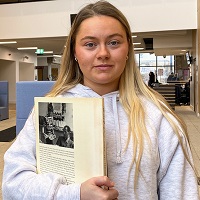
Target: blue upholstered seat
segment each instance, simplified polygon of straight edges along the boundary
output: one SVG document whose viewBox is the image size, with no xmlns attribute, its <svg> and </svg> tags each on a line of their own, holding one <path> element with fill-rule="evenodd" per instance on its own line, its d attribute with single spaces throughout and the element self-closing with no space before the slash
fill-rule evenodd
<svg viewBox="0 0 200 200">
<path fill-rule="evenodd" d="M 3 120 L 8 119 L 9 117 L 9 92 L 8 94 L 9 90 L 9 85 L 8 81 L 0 81 L 0 121 Z"/>
<path fill-rule="evenodd" d="M 34 97 L 40 97 L 45 96 L 45 94 L 49 92 L 55 82 L 56 81 L 21 81 L 16 83 L 16 134 L 18 134 L 23 127 L 33 107 L 34 103 Z"/>
</svg>

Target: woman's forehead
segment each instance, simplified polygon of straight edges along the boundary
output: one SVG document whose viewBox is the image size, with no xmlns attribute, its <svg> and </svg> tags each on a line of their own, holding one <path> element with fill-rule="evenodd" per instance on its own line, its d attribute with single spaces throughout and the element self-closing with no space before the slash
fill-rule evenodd
<svg viewBox="0 0 200 200">
<path fill-rule="evenodd" d="M 80 25 L 77 35 L 98 35 L 98 33 L 104 34 L 104 35 L 116 33 L 125 33 L 125 30 L 123 26 L 120 21 L 112 17 L 108 16 L 101 15 L 99 16 L 94 16 L 84 20 Z"/>
</svg>

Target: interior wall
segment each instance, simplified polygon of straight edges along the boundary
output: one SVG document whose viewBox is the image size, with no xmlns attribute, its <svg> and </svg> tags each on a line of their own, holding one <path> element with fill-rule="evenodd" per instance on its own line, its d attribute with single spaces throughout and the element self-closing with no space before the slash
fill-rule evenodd
<svg viewBox="0 0 200 200">
<path fill-rule="evenodd" d="M 0 80 L 8 80 L 9 82 L 9 102 L 11 103 L 15 103 L 16 101 L 16 82 L 20 80 L 34 80 L 34 77 L 35 73 L 34 68 L 37 64 L 37 56 L 33 53 L 28 53 L 23 51 L 19 51 L 11 48 L 7 48 L 2 46 L 0 46 Z M 21 76 L 21 78 L 18 77 Z M 24 67 L 26 66 L 27 68 Z"/>
<path fill-rule="evenodd" d="M 20 67 L 19 69 L 20 63 L 24 63 L 31 64 L 35 66 L 37 66 L 37 55 L 34 53 L 30 53 L 23 51 L 19 51 L 15 49 L 3 47 L 4 46 L 0 46 L 0 58 L 1 60 L 14 61 L 16 62 L 16 66 L 15 77 L 16 82 L 19 81 L 19 73 Z M 30 77 L 26 77 L 31 80 L 35 80 L 31 77 L 35 77 L 33 76 L 35 75 L 29 74 L 25 76 L 29 76 L 30 75 Z M 22 75 L 23 71 L 20 71 L 21 75 Z M 26 72 L 25 70 L 24 74 Z"/>
<path fill-rule="evenodd" d="M 78 12 L 84 5 L 88 4 L 91 0 L 58 0 L 54 1 L 49 1 L 29 3 L 7 4 L 0 6 L 0 25 L 1 29 L 0 34 L 1 39 L 46 37 L 65 36 L 67 35 L 71 26 L 70 15 Z M 172 30 L 197 29 L 197 18 L 196 14 L 197 8 L 197 0 L 146 0 L 126 0 L 126 4 L 123 0 L 107 0 L 110 2 L 121 10 L 126 16 L 133 32 L 144 32 L 157 31 Z"/>
<path fill-rule="evenodd" d="M 11 103 L 15 103 L 16 101 L 16 76 L 15 78 L 16 70 L 16 63 L 15 61 L 11 61 L 1 60 L 0 58 L 0 80 L 2 81 L 7 80 L 9 83 L 9 102 Z"/>
<path fill-rule="evenodd" d="M 20 62 L 33 63 L 36 65 L 37 65 L 37 57 L 35 53 L 30 53 L 26 51 L 20 51 L 12 48 L 8 48 L 1 45 L 0 46 L 0 59 L 14 61 Z M 0 7 L 1 9 L 1 5 Z"/>
<path fill-rule="evenodd" d="M 38 57 L 37 60 L 37 65 L 40 66 L 48 66 L 47 59 L 47 57 Z"/>
<path fill-rule="evenodd" d="M 35 67 L 33 63 L 28 63 L 20 62 L 19 65 L 19 81 L 33 81 L 35 78 Z"/>
<path fill-rule="evenodd" d="M 185 55 L 176 55 L 175 58 L 175 64 L 176 68 L 175 70 L 177 73 L 178 70 L 182 70 L 189 69 L 188 66 Z"/>
</svg>

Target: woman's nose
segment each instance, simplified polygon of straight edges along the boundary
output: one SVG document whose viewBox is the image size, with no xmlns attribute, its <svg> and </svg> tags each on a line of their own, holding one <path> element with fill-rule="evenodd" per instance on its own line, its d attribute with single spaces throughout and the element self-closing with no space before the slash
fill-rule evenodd
<svg viewBox="0 0 200 200">
<path fill-rule="evenodd" d="M 105 45 L 100 45 L 98 49 L 97 56 L 98 59 L 108 59 L 110 57 L 110 53 L 108 47 Z"/>
</svg>

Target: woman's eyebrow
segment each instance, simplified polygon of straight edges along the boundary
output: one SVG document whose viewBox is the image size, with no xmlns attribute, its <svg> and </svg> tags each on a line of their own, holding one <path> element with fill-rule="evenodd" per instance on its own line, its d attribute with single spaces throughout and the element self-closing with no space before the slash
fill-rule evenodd
<svg viewBox="0 0 200 200">
<path fill-rule="evenodd" d="M 96 37 L 90 36 L 86 36 L 82 38 L 81 37 L 81 42 L 83 40 L 92 39 L 96 39 Z"/>
<path fill-rule="evenodd" d="M 123 35 L 118 33 L 113 33 L 115 34 L 112 34 L 106 37 L 109 39 L 116 36 L 123 38 Z M 91 36 L 86 36 L 82 38 L 81 37 L 81 41 L 89 39 L 93 40 L 91 39 L 97 39 L 97 37 Z"/>
<path fill-rule="evenodd" d="M 114 34 L 108 36 L 108 38 L 116 37 L 117 36 L 123 38 L 123 35 L 118 33 L 114 33 Z"/>
</svg>

